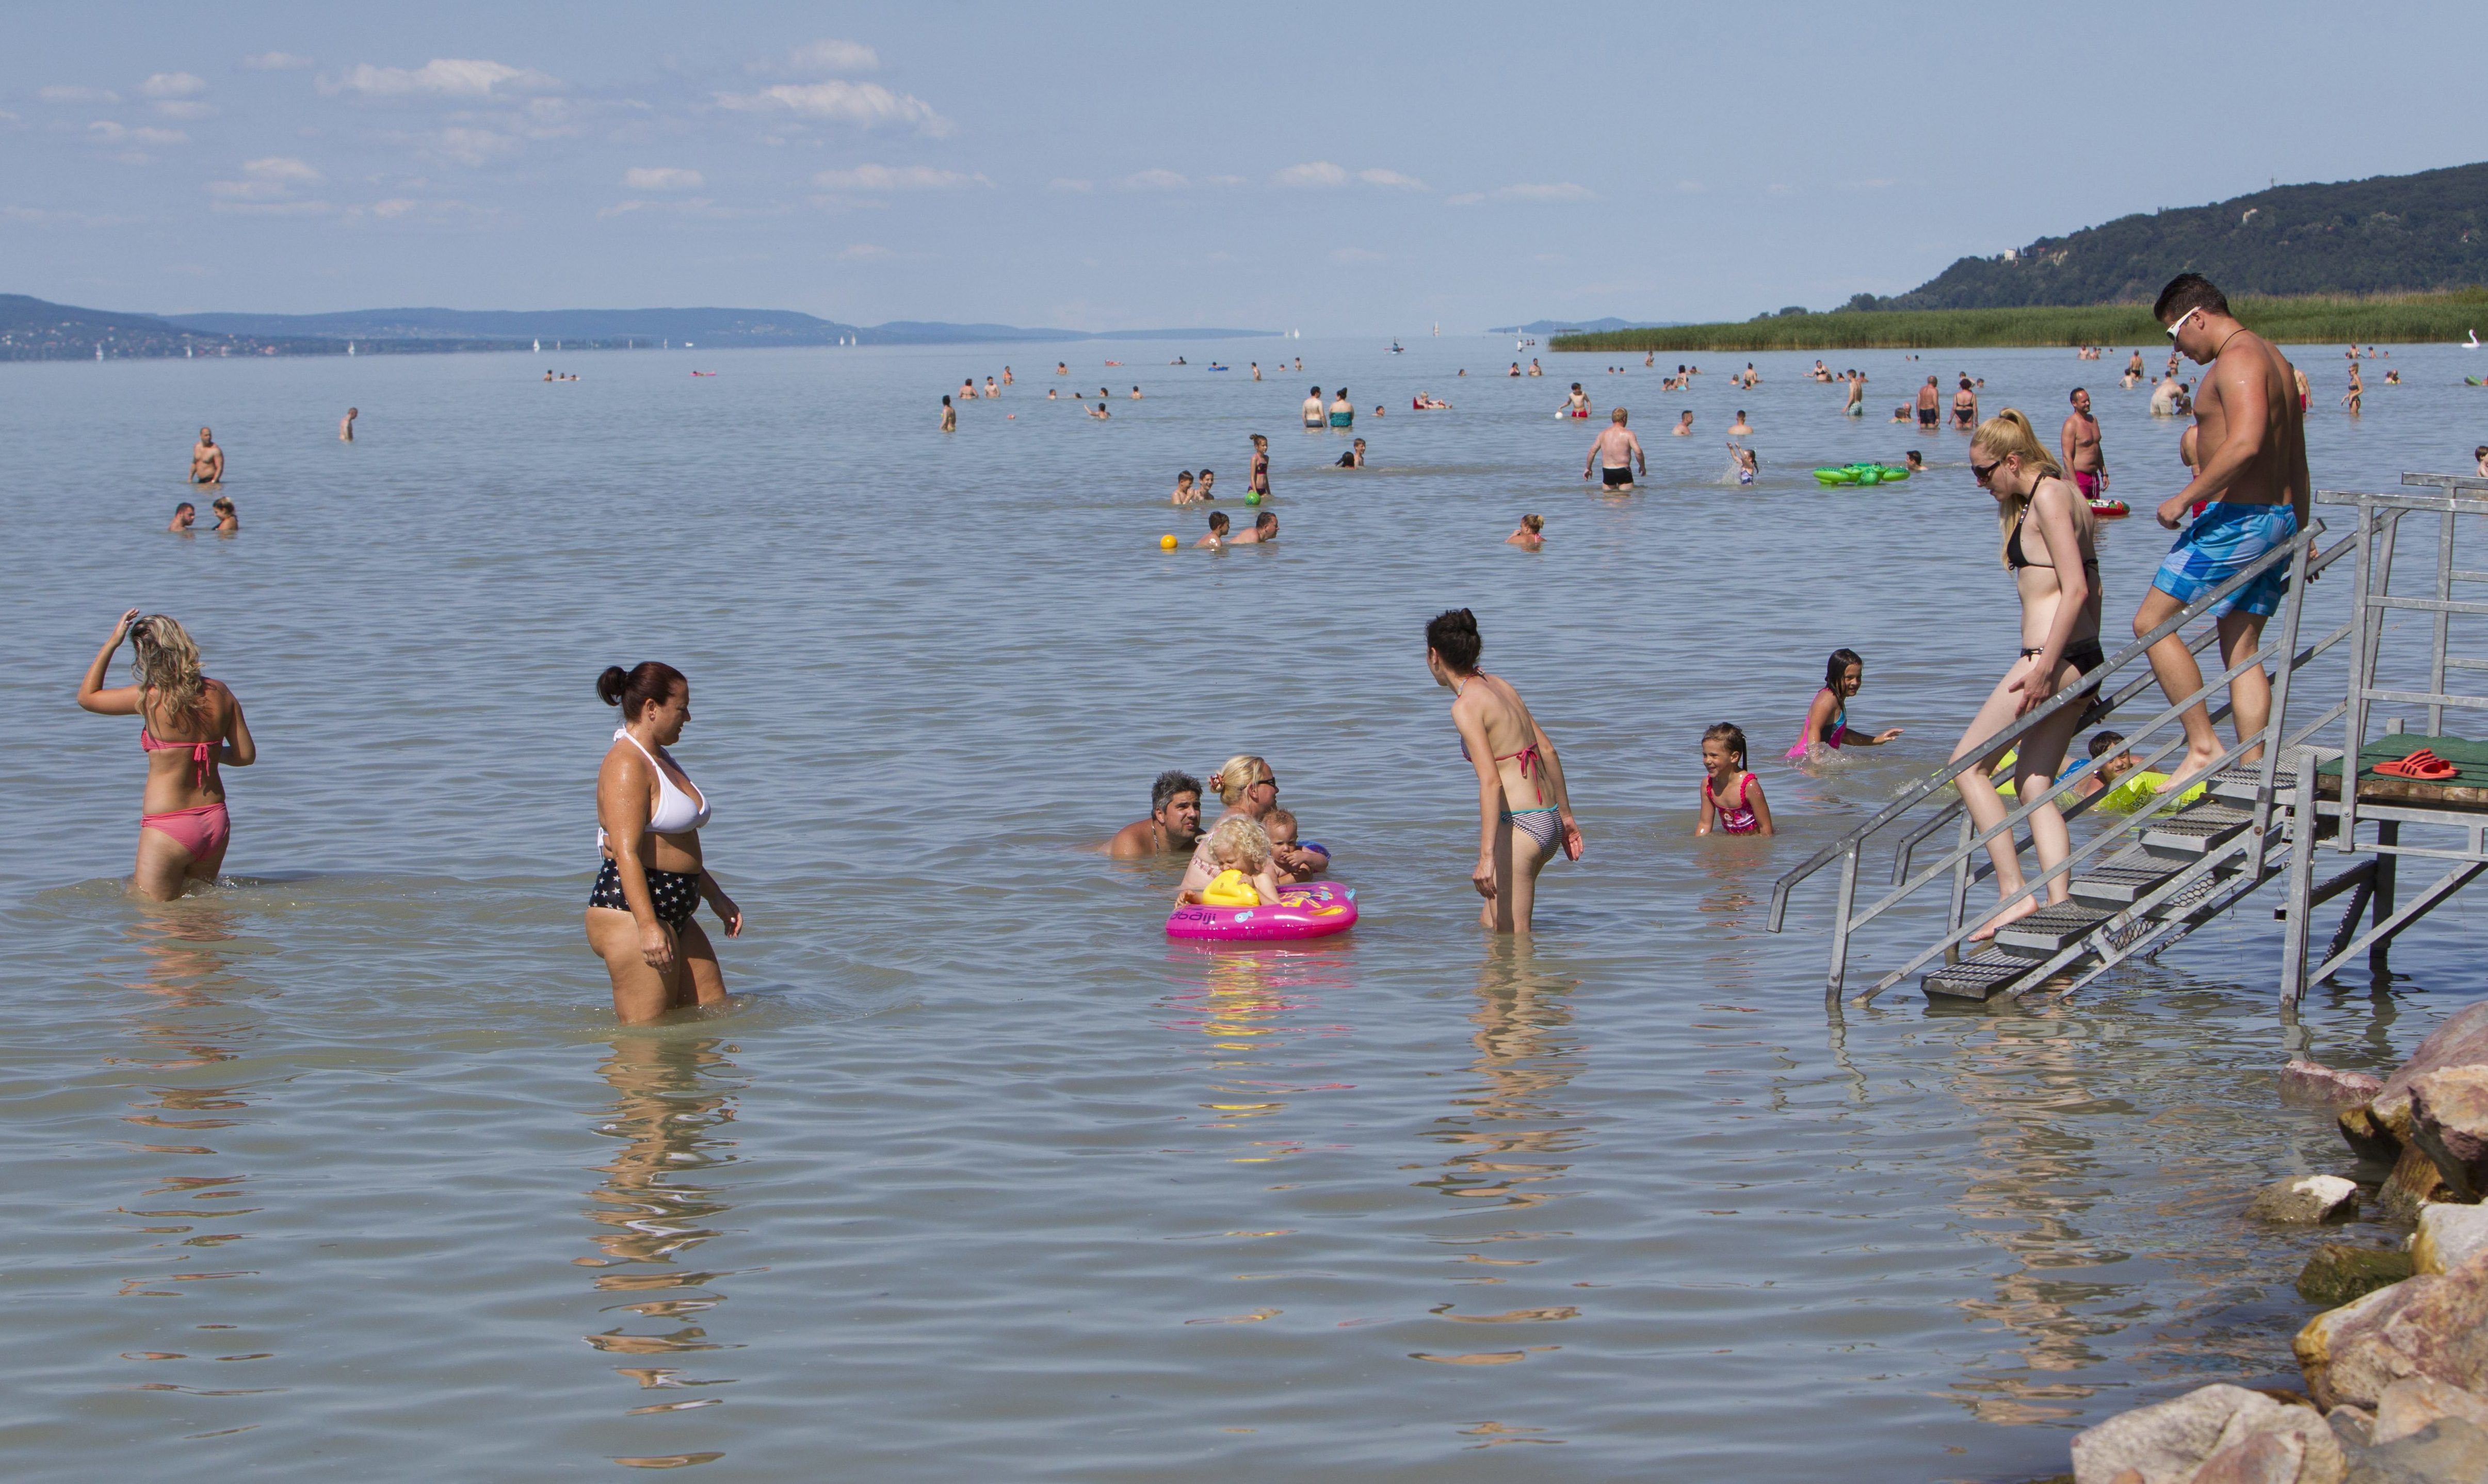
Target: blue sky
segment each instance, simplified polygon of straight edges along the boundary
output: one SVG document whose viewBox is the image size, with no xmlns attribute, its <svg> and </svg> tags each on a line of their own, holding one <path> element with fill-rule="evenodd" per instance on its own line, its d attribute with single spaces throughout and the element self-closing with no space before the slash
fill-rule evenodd
<svg viewBox="0 0 2488 1484">
<path fill-rule="evenodd" d="M 0 94 L 0 289 L 114 309 L 303 311 L 417 304 L 486 308 L 718 304 L 792 308 L 859 324 L 912 318 L 1107 328 L 1208 325 L 1401 335 L 1554 316 L 1709 319 L 1908 288 L 1951 262 L 2137 210 L 2204 203 L 2281 181 L 2360 178 L 2488 158 L 2480 72 L 2488 5 L 2161 4 L 2139 5 L 1650 4 L 1630 7 L 793 5 L 56 6 L 13 8 Z"/>
</svg>

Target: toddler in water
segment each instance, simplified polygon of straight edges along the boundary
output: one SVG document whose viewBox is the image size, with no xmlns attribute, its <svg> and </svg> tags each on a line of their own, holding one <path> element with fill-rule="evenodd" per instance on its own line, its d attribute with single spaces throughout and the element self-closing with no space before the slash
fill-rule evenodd
<svg viewBox="0 0 2488 1484">
<path fill-rule="evenodd" d="M 1697 837 L 1716 832 L 1733 835 L 1771 835 L 1775 833 L 1767 804 L 1758 781 L 1747 768 L 1747 742 L 1740 728 L 1721 722 L 1706 729 L 1702 739 L 1702 756 L 1705 769 Z"/>
<path fill-rule="evenodd" d="M 1195 477 L 1192 471 L 1187 470 L 1180 472 L 1172 495 L 1172 503 L 1179 505 L 1198 501 L 1205 496 L 1195 488 Z"/>
<path fill-rule="evenodd" d="M 1208 516 L 1208 534 L 1194 544 L 1198 548 L 1222 549 L 1230 526 L 1230 518 L 1224 512 L 1212 510 Z"/>
<path fill-rule="evenodd" d="M 1179 893 L 1179 901 L 1217 906 L 1278 905 L 1281 899 L 1273 860 L 1272 842 L 1260 824 L 1238 813 L 1223 817 L 1208 835 L 1208 854 L 1219 870 L 1201 891 Z"/>
<path fill-rule="evenodd" d="M 1517 545 L 1528 551 L 1535 552 L 1542 548 L 1543 516 L 1534 513 L 1522 516 L 1520 528 L 1506 538 L 1506 544 Z"/>
<path fill-rule="evenodd" d="M 1260 823 L 1272 845 L 1276 873 L 1283 882 L 1291 883 L 1312 879 L 1327 868 L 1329 853 L 1324 845 L 1312 842 L 1298 842 L 1299 822 L 1289 810 L 1274 808 L 1262 816 Z"/>
<path fill-rule="evenodd" d="M 1828 656 L 1824 681 L 1811 704 L 1801 734 L 1786 755 L 1789 761 L 1803 762 L 1816 759 L 1818 747 L 1836 750 L 1846 746 L 1880 746 L 1902 736 L 1902 728 L 1894 728 L 1871 736 L 1846 728 L 1846 701 L 1862 688 L 1862 659 L 1855 651 L 1842 647 Z"/>
</svg>

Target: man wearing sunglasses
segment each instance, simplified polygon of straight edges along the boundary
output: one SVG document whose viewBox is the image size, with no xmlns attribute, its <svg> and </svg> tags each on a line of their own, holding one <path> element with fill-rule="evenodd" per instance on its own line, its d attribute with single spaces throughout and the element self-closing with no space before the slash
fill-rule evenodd
<svg viewBox="0 0 2488 1484">
<path fill-rule="evenodd" d="M 2191 482 L 2157 508 L 2161 526 L 2175 529 L 2196 500 L 2210 501 L 2164 558 L 2134 621 L 2137 638 L 2162 624 L 2296 535 L 2310 517 L 2311 486 L 2293 366 L 2276 348 L 2234 319 L 2221 293 L 2199 274 L 2187 272 L 2170 281 L 2154 306 L 2175 348 L 2206 369 L 2194 400 L 2199 455 Z M 2208 610 L 2216 616 L 2224 670 L 2258 648 L 2265 621 L 2276 609 L 2286 586 L 2285 564 L 2270 569 Z M 2182 715 L 2189 749 L 2163 790 L 2182 789 L 2223 751 L 2200 701 Z M 2156 675 L 2171 701 L 2201 688 L 2201 671 L 2179 634 L 2170 634 L 2148 651 Z M 2259 666 L 2241 674 L 2231 684 L 2234 725 L 2241 739 L 2265 728 L 2271 711 L 2269 676 Z"/>
</svg>

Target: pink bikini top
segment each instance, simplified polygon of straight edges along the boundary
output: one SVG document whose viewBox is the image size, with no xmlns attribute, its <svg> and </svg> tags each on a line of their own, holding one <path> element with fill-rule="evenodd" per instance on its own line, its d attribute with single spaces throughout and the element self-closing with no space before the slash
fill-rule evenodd
<svg viewBox="0 0 2488 1484">
<path fill-rule="evenodd" d="M 155 739 L 142 721 L 141 743 L 143 751 L 188 750 L 193 759 L 193 787 L 205 789 L 215 777 L 213 753 L 217 743 L 211 741 L 194 742 L 161 741 Z"/>
</svg>

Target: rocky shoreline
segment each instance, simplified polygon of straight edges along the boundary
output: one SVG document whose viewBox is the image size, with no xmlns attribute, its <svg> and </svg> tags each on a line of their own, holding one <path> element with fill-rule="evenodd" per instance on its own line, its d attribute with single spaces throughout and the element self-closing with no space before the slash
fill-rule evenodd
<svg viewBox="0 0 2488 1484">
<path fill-rule="evenodd" d="M 2388 1079 L 2293 1060 L 2278 1075 L 2283 1099 L 2332 1104 L 2354 1163 L 2349 1175 L 2309 1175 L 2279 1182 L 2260 1191 L 2243 1213 L 2251 1220 L 2294 1226 L 2351 1220 L 2371 1200 L 2376 1217 L 2414 1228 L 2399 1248 L 2332 1244 L 2319 1248 L 2298 1279 L 2302 1297 L 2332 1306 L 2303 1327 L 2292 1345 L 2305 1381 L 2304 1393 L 2215 1384 L 2110 1418 L 2073 1439 L 2071 1484 L 2481 1484 L 2488 1479 L 2488 1001 L 2447 1018 Z"/>
</svg>

